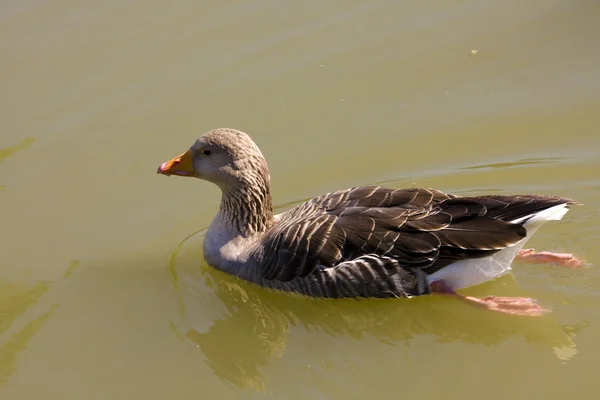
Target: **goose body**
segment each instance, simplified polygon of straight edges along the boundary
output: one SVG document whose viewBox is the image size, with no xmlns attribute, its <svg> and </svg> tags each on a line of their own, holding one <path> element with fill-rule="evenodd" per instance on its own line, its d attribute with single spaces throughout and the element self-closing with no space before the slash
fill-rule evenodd
<svg viewBox="0 0 600 400">
<path fill-rule="evenodd" d="M 158 173 L 202 178 L 217 184 L 222 190 L 221 206 L 207 233 L 204 243 L 204 255 L 210 265 L 265 287 L 301 293 L 309 296 L 337 298 L 350 297 L 411 297 L 430 293 L 435 282 L 443 282 L 451 289 L 459 289 L 479 284 L 508 273 L 516 255 L 533 233 L 546 221 L 561 219 L 575 201 L 562 197 L 534 195 L 498 195 L 463 197 L 432 189 L 417 188 L 397 189 L 374 186 L 357 187 L 329 193 L 307 201 L 279 215 L 273 215 L 268 167 L 258 147 L 245 133 L 231 129 L 217 129 L 202 135 L 186 153 L 160 165 Z"/>
</svg>

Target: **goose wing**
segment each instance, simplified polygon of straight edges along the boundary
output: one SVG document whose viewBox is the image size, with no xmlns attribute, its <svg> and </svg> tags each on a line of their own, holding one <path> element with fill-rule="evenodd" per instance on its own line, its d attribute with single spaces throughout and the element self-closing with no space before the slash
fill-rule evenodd
<svg viewBox="0 0 600 400">
<path fill-rule="evenodd" d="M 318 268 L 328 268 L 368 254 L 374 254 L 395 259 L 406 270 L 417 270 L 430 274 L 457 260 L 486 256 L 516 243 L 526 236 L 526 230 L 521 224 L 509 222 L 554 205 L 564 203 L 569 199 L 541 196 L 501 196 L 459 197 L 430 189 L 394 189 L 371 186 L 330 193 L 308 201 L 286 212 L 264 237 L 259 256 L 262 276 L 267 279 L 286 281 L 310 275 Z"/>
</svg>

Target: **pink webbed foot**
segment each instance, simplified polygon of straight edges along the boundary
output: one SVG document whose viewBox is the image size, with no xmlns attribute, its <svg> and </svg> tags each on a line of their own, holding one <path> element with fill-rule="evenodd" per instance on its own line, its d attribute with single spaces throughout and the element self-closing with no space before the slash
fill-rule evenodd
<svg viewBox="0 0 600 400">
<path fill-rule="evenodd" d="M 517 255 L 517 259 L 529 262 L 548 263 L 557 264 L 569 268 L 575 269 L 586 265 L 585 261 L 580 260 L 571 254 L 567 253 L 557 253 L 542 251 L 544 252 L 537 252 L 532 248 L 528 249 L 521 249 Z"/>
<path fill-rule="evenodd" d="M 541 316 L 551 311 L 545 309 L 538 304 L 536 300 L 530 298 L 514 297 L 502 297 L 490 296 L 483 298 L 479 298 L 468 296 L 464 296 L 465 299 L 493 311 L 496 311 L 508 314 L 522 316 Z"/>
<path fill-rule="evenodd" d="M 503 297 L 489 296 L 484 298 L 480 298 L 462 295 L 456 292 L 447 284 L 443 281 L 436 281 L 431 284 L 432 293 L 450 295 L 458 299 L 487 309 L 493 311 L 501 312 L 507 314 L 521 316 L 541 316 L 551 311 L 540 306 L 536 300 L 530 298 L 512 297 Z"/>
</svg>

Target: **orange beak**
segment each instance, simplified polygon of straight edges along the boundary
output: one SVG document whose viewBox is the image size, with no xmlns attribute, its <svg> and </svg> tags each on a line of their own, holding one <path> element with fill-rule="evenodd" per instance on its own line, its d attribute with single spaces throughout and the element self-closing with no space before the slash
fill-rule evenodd
<svg viewBox="0 0 600 400">
<path fill-rule="evenodd" d="M 192 159 L 192 153 L 189 149 L 188 151 L 182 154 L 181 155 L 163 163 L 158 167 L 157 173 L 169 176 L 172 175 L 176 175 L 190 177 L 195 177 Z"/>
</svg>

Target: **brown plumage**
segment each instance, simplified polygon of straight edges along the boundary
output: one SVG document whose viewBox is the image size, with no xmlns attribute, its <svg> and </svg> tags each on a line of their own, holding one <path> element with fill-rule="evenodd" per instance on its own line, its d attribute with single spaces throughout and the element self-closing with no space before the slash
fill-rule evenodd
<svg viewBox="0 0 600 400">
<path fill-rule="evenodd" d="M 419 270 L 426 274 L 431 274 L 453 262 L 463 259 L 485 257 L 514 244 L 526 237 L 527 231 L 522 225 L 508 222 L 560 204 L 572 204 L 573 200 L 557 197 L 531 195 L 527 196 L 495 196 L 459 197 L 430 189 L 392 189 L 372 186 L 354 188 L 327 194 L 306 202 L 283 214 L 277 225 L 265 233 L 257 258 L 262 259 L 261 270 L 263 277 L 270 280 L 288 281 L 310 275 L 318 268 L 331 268 L 341 263 L 368 254 L 388 257 L 395 260 L 405 269 L 412 272 Z"/>
<path fill-rule="evenodd" d="M 216 183 L 223 191 L 220 211 L 208 231 L 204 246 L 206 259 L 216 267 L 264 286 L 322 297 L 403 297 L 429 293 L 431 275 L 458 261 L 489 257 L 502 250 L 523 243 L 528 234 L 527 221 L 539 213 L 557 206 L 567 207 L 575 202 L 567 198 L 537 195 L 461 197 L 432 189 L 395 189 L 376 186 L 357 187 L 327 194 L 307 201 L 273 218 L 267 163 L 254 143 L 246 134 L 239 131 L 225 129 L 212 131 L 203 136 L 182 156 L 161 165 L 159 173 L 198 177 Z"/>
</svg>

